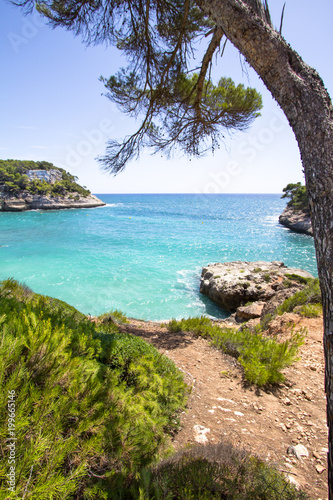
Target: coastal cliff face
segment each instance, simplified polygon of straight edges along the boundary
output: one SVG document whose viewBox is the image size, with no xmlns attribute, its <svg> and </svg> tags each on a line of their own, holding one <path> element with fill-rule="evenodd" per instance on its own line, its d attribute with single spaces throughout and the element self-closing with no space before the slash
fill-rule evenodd
<svg viewBox="0 0 333 500">
<path fill-rule="evenodd" d="M 311 274 L 303 270 L 286 267 L 283 262 L 265 262 L 261 261 L 253 262 L 238 262 L 216 263 L 203 268 L 200 285 L 200 292 L 208 297 L 227 311 L 233 312 L 237 310 L 236 318 L 242 321 L 257 318 L 261 316 L 263 309 L 268 313 L 267 306 L 273 300 L 278 300 L 282 303 L 286 298 L 302 288 L 308 278 L 314 278 Z"/>
<path fill-rule="evenodd" d="M 106 204 L 93 195 L 83 196 L 73 194 L 66 196 L 61 196 L 31 195 L 27 193 L 23 193 L 18 196 L 0 196 L 0 211 L 22 212 L 23 211 L 40 209 L 44 210 L 53 209 L 86 208 L 90 208 L 103 206 Z"/>
<path fill-rule="evenodd" d="M 292 230 L 293 231 L 313 236 L 313 233 L 311 221 L 309 214 L 303 210 L 297 210 L 292 207 L 287 207 L 280 216 L 279 219 L 279 223 Z"/>
</svg>

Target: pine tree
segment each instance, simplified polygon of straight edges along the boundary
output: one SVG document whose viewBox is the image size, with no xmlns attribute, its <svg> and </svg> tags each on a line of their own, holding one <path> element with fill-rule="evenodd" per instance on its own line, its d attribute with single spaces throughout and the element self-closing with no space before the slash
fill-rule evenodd
<svg viewBox="0 0 333 500">
<path fill-rule="evenodd" d="M 332 231 L 333 207 L 333 111 L 331 99 L 318 73 L 304 62 L 273 26 L 266 0 L 172 0 L 168 2 L 161 0 L 101 0 L 94 2 L 66 0 L 46 0 L 36 6 L 48 18 L 52 26 L 63 26 L 77 34 L 81 34 L 87 43 L 103 42 L 117 46 L 128 58 L 130 67 L 105 82 L 109 98 L 123 106 L 124 111 L 135 116 L 142 113 L 144 117 L 138 132 L 120 144 L 111 141 L 102 162 L 106 168 L 116 173 L 123 169 L 128 160 L 139 153 L 142 146 L 147 145 L 168 151 L 174 144 L 195 155 L 200 154 L 208 137 L 214 149 L 222 133 L 223 119 L 229 112 L 225 106 L 228 102 L 215 98 L 215 93 L 219 96 L 224 92 L 219 86 L 210 93 L 209 67 L 224 38 L 230 40 L 259 75 L 284 112 L 294 132 L 300 151 L 306 180 L 323 302 L 324 322 L 325 386 L 327 398 L 327 422 L 329 429 L 329 446 L 328 463 L 330 500 L 333 500 L 333 239 Z M 207 37 L 207 47 L 198 72 L 189 91 L 192 49 L 195 41 L 201 37 Z M 244 126 L 259 109 L 258 105 L 248 114 L 242 115 L 240 126 Z M 34 8 L 35 0 L 15 0 L 27 10 Z M 250 98 L 244 90 L 238 105 Z"/>
</svg>

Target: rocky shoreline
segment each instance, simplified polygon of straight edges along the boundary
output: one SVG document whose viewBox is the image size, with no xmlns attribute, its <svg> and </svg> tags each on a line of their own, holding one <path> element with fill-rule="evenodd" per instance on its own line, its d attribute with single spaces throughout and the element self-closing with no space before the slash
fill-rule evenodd
<svg viewBox="0 0 333 500">
<path fill-rule="evenodd" d="M 313 236 L 313 231 L 310 217 L 308 212 L 303 210 L 296 210 L 291 207 L 286 207 L 282 214 L 279 217 L 279 223 L 292 230 L 293 231 Z"/>
<path fill-rule="evenodd" d="M 283 262 L 274 261 L 270 262 L 259 261 L 255 262 L 247 262 L 237 261 L 233 262 L 212 264 L 202 269 L 200 292 L 208 297 L 227 311 L 234 313 L 227 321 L 243 322 L 251 320 L 260 321 L 265 315 L 269 314 L 286 299 L 305 286 L 308 278 L 315 278 L 307 271 L 286 267 Z"/>
<path fill-rule="evenodd" d="M 19 212 L 31 210 L 55 210 L 77 208 L 91 208 L 104 206 L 107 205 L 95 196 L 91 195 L 84 197 L 76 193 L 66 196 L 60 196 L 54 197 L 42 195 L 32 195 L 28 193 L 24 193 L 17 197 L 12 196 L 10 197 L 4 197 L 0 198 L 0 211 Z"/>
</svg>

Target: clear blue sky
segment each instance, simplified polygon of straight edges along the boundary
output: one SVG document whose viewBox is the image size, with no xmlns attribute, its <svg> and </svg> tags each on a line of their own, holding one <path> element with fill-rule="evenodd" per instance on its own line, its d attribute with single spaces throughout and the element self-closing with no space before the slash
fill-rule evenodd
<svg viewBox="0 0 333 500">
<path fill-rule="evenodd" d="M 110 176 L 101 170 L 96 158 L 104 152 L 108 137 L 120 138 L 135 130 L 135 123 L 123 115 L 102 95 L 104 88 L 99 79 L 101 75 L 108 77 L 126 63 L 115 49 L 98 46 L 86 48 L 78 38 L 60 28 L 52 31 L 37 15 L 24 17 L 18 8 L 0 0 L 0 56 L 1 60 L 0 95 L 0 158 L 7 158 L 50 161 L 78 176 L 80 183 L 87 186 L 95 193 L 146 193 L 180 192 L 279 193 L 288 182 L 303 181 L 300 157 L 294 136 L 281 112 L 254 72 L 250 68 L 247 75 L 243 72 L 238 53 L 229 43 L 225 54 L 214 71 L 215 76 L 231 76 L 236 82 L 255 87 L 263 94 L 264 108 L 261 115 L 247 132 L 228 136 L 218 152 L 197 160 L 179 157 L 168 160 L 158 156 L 143 155 L 140 160 L 132 163 L 117 177 Z M 317 69 L 331 95 L 333 94 L 333 36 L 332 32 L 333 4 L 332 0 L 319 0 L 315 6 L 312 0 L 287 0 L 283 33 L 286 39 L 306 62 Z M 278 26 L 283 0 L 273 0 L 272 5 L 273 19 Z"/>
</svg>

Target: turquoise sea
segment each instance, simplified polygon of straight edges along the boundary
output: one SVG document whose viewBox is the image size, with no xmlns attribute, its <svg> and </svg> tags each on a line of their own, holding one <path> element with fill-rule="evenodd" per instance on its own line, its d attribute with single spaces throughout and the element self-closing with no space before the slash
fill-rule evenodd
<svg viewBox="0 0 333 500">
<path fill-rule="evenodd" d="M 286 265 L 302 268 L 317 276 L 314 246 L 312 237 L 294 233 L 278 224 L 278 217 L 287 203 L 277 195 L 197 195 L 193 194 L 129 195 L 98 195 L 108 206 L 92 209 L 76 209 L 57 211 L 34 211 L 22 213 L 0 213 L 0 279 L 12 277 L 30 286 L 34 291 L 65 300 L 83 312 L 95 315 L 117 308 L 132 317 L 154 320 L 186 317 L 205 314 L 214 317 L 225 317 L 225 313 L 198 292 L 201 268 L 210 263 L 240 260 L 282 260 Z"/>
</svg>

